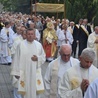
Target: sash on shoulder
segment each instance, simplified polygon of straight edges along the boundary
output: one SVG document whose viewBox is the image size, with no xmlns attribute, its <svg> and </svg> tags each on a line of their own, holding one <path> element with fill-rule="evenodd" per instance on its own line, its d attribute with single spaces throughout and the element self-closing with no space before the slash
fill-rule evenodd
<svg viewBox="0 0 98 98">
<path fill-rule="evenodd" d="M 76 26 L 79 30 L 79 25 L 77 24 L 76 25 Z"/>
<path fill-rule="evenodd" d="M 89 36 L 89 33 L 86 28 L 82 25 L 81 26 L 82 30 L 83 29 L 87 36 Z"/>
<path fill-rule="evenodd" d="M 53 65 L 52 74 L 51 85 L 50 94 L 50 98 L 57 98 L 56 94 L 57 96 L 57 87 L 58 83 L 57 85 L 58 75 L 58 67 L 59 69 L 58 64 L 58 60 L 56 60 Z"/>
</svg>

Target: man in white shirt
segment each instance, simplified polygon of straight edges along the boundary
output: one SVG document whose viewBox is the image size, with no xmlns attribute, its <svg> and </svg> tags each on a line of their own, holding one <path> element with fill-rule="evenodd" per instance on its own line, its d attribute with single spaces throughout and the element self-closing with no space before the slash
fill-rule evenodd
<svg viewBox="0 0 98 98">
<path fill-rule="evenodd" d="M 73 41 L 73 37 L 69 30 L 67 30 L 67 25 L 63 24 L 61 28 L 61 30 L 58 35 L 58 40 L 60 45 L 64 44 L 68 44 L 72 45 Z"/>
<path fill-rule="evenodd" d="M 60 56 L 56 59 L 50 63 L 49 64 L 47 69 L 46 72 L 44 80 L 45 80 L 44 83 L 45 81 L 46 93 L 46 97 L 44 98 L 48 97 L 46 98 L 59 98 L 58 93 L 58 88 L 59 82 L 66 70 L 67 70 L 73 66 L 78 65 L 76 64 L 80 62 L 76 59 L 71 57 L 71 54 L 72 50 L 70 45 L 68 44 L 64 44 L 62 45 L 61 45 L 59 53 L 60 53 Z"/>
<path fill-rule="evenodd" d="M 93 65 L 92 64 L 94 60 L 95 56 L 95 52 L 91 49 L 89 48 L 87 48 L 83 50 L 80 57 L 80 61 L 77 65 L 72 67 L 68 70 L 67 70 L 63 76 L 63 78 L 61 79 L 59 87 L 58 92 L 60 96 L 60 98 L 83 98 L 84 94 L 88 87 L 90 83 L 92 83 L 97 77 L 98 79 L 98 69 Z"/>
</svg>

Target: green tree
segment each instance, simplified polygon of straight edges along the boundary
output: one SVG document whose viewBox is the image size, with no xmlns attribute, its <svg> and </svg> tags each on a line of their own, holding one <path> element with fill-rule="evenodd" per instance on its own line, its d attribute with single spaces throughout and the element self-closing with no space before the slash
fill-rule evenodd
<svg viewBox="0 0 98 98">
<path fill-rule="evenodd" d="M 66 11 L 67 9 L 66 13 L 66 17 L 70 20 L 74 20 L 72 21 L 79 22 L 77 21 L 81 18 L 87 18 L 89 21 L 90 23 L 92 21 L 93 17 L 95 17 L 97 11 L 97 7 L 98 3 L 96 1 L 92 0 L 66 0 Z"/>
<path fill-rule="evenodd" d="M 0 3 L 3 4 L 5 12 L 6 11 L 12 11 L 16 9 L 15 5 L 17 0 L 0 0 Z"/>
</svg>

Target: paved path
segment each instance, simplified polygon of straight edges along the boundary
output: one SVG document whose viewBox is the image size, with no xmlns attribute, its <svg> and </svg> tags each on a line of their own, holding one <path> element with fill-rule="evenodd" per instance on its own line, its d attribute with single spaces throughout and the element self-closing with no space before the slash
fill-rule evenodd
<svg viewBox="0 0 98 98">
<path fill-rule="evenodd" d="M 11 84 L 10 71 L 10 67 L 6 65 L 0 65 L 0 98 L 13 98 L 13 97 L 12 90 L 13 92 Z"/>
<path fill-rule="evenodd" d="M 10 70 L 10 66 L 6 65 L 0 65 L 0 98 L 14 98 L 13 95 L 13 88 L 11 84 Z M 46 71 L 46 69 L 48 65 L 48 63 L 46 63 L 42 65 L 42 72 L 43 78 Z M 45 98 L 45 96 L 43 93 L 42 98 Z"/>
</svg>

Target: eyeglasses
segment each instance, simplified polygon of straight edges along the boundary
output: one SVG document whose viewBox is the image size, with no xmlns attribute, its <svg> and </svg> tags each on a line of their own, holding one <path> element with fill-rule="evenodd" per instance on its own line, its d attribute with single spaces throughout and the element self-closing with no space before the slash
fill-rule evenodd
<svg viewBox="0 0 98 98">
<path fill-rule="evenodd" d="M 69 57 L 72 55 L 70 54 L 63 54 L 60 56 Z"/>
</svg>

